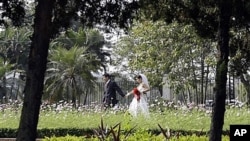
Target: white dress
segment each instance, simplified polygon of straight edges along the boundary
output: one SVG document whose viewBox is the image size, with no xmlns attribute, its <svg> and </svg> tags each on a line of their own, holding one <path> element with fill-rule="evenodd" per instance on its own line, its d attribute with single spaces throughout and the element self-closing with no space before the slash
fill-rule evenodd
<svg viewBox="0 0 250 141">
<path fill-rule="evenodd" d="M 140 84 L 137 88 L 140 93 L 142 94 L 140 94 L 140 98 L 139 102 L 135 96 L 132 100 L 132 101 L 129 106 L 129 110 L 128 110 L 131 115 L 135 117 L 141 114 L 142 114 L 146 117 L 149 117 L 149 112 L 147 100 L 147 94 L 143 94 L 142 92 L 144 89 L 142 84 Z"/>
</svg>

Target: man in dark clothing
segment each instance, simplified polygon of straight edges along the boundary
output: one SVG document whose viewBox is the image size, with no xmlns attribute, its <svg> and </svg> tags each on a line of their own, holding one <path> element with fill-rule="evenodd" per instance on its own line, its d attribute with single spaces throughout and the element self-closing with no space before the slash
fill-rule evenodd
<svg viewBox="0 0 250 141">
<path fill-rule="evenodd" d="M 109 107 L 114 107 L 118 102 L 118 100 L 116 98 L 116 92 L 118 92 L 123 98 L 125 95 L 121 89 L 117 84 L 115 81 L 111 80 L 111 76 L 108 74 L 104 74 L 103 77 L 103 79 L 105 83 L 104 90 L 104 94 L 103 101 L 104 107 L 105 109 Z"/>
</svg>

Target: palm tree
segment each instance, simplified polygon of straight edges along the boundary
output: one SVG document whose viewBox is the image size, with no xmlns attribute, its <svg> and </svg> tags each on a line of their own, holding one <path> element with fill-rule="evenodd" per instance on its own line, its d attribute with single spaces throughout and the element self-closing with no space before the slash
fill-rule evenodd
<svg viewBox="0 0 250 141">
<path fill-rule="evenodd" d="M 7 87 L 5 86 L 9 85 L 7 83 L 6 77 L 6 73 L 12 69 L 13 67 L 13 65 L 9 63 L 10 62 L 6 60 L 1 57 L 0 58 L 0 102 L 3 103 L 3 101 L 7 102 L 10 100 L 7 98 L 11 97 L 11 93 L 9 96 L 7 92 Z"/>
<path fill-rule="evenodd" d="M 2 95 L 7 95 L 5 94 L 9 95 L 5 97 L 8 102 L 8 98 L 14 99 L 17 100 L 17 97 L 20 96 L 22 90 L 24 86 L 24 81 L 17 76 L 23 72 L 25 71 L 26 65 L 25 65 L 27 61 L 26 61 L 28 54 L 29 49 L 28 46 L 30 43 L 30 39 L 31 31 L 27 28 L 17 28 L 9 27 L 0 32 L 0 50 L 1 62 L 2 66 L 0 67 L 5 67 L 1 73 L 2 88 L 1 88 L 3 92 Z M 7 76 L 11 76 L 10 78 L 6 79 Z"/>
<path fill-rule="evenodd" d="M 16 68 L 16 69 L 20 69 L 25 70 L 26 66 L 25 65 L 27 61 L 27 59 L 26 61 L 29 52 L 29 48 L 28 47 L 30 44 L 30 37 L 32 33 L 28 28 L 17 28 L 9 27 L 0 32 L 0 41 L 1 39 L 0 46 L 1 47 L 0 50 L 1 54 L 0 55 L 4 57 L 4 58 L 8 58 L 9 61 L 10 59 L 10 63 L 14 63 L 17 65 Z"/>
<path fill-rule="evenodd" d="M 103 68 L 106 73 L 106 65 L 110 59 L 108 60 L 107 61 L 107 57 L 110 57 L 110 53 L 104 50 L 103 49 L 104 46 L 108 46 L 109 43 L 105 41 L 104 37 L 98 30 L 92 29 L 88 29 L 80 27 L 77 31 L 75 31 L 72 29 L 67 30 L 64 34 L 53 41 L 52 46 L 56 46 L 59 44 L 63 44 L 65 48 L 69 49 L 75 45 L 79 46 L 80 47 L 87 47 L 87 51 L 93 53 L 97 55 L 98 59 L 100 59 L 102 68 Z"/>
<path fill-rule="evenodd" d="M 70 99 L 73 104 L 75 108 L 77 99 L 80 105 L 80 98 L 82 94 L 86 94 L 89 90 L 93 88 L 94 84 L 94 78 L 91 73 L 97 71 L 100 62 L 95 55 L 87 52 L 87 47 L 79 47 L 75 45 L 71 49 L 67 49 L 62 46 L 59 46 L 51 50 L 50 50 L 48 67 L 47 71 L 47 75 L 45 79 L 45 92 L 50 95 L 46 95 L 48 96 L 50 102 L 56 102 L 59 100 L 66 100 L 68 103 Z"/>
</svg>

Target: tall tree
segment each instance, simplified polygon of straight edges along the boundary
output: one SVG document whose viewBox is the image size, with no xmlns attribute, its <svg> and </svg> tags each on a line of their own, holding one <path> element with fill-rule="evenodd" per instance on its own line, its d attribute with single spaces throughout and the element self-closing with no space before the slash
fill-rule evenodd
<svg viewBox="0 0 250 141">
<path fill-rule="evenodd" d="M 230 0 L 219 0 L 218 2 L 219 12 L 218 43 L 218 57 L 216 69 L 215 90 L 215 103 L 213 109 L 212 117 L 211 121 L 210 134 L 209 140 L 212 141 L 221 141 L 221 138 L 224 121 L 225 110 L 226 90 L 227 77 L 228 67 L 229 47 L 229 38 L 230 20 L 232 12 L 232 1 Z"/>
<path fill-rule="evenodd" d="M 15 67 L 12 67 L 12 71 L 14 69 L 24 69 L 24 68 L 27 58 L 25 58 L 27 55 L 28 50 L 26 46 L 28 45 L 27 42 L 29 39 L 30 31 L 24 29 L 26 28 L 14 28 L 11 26 L 20 26 L 23 24 L 25 15 L 25 8 L 24 10 L 25 5 L 24 1 L 20 0 L 13 0 L 11 1 L 7 0 L 4 0 L 0 1 L 0 7 L 1 11 L 0 16 L 0 20 L 1 32 L 0 37 L 2 41 L 0 47 L 1 45 L 1 57 L 3 57 L 5 61 L 9 59 L 10 63 L 15 64 Z M 4 75 L 3 80 L 3 87 L 6 87 L 8 81 L 6 79 Z M 12 77 L 11 83 L 12 83 L 10 91 L 10 95 L 12 92 L 13 84 L 15 80 Z M 14 75 L 15 77 L 15 73 L 14 71 Z"/>
<path fill-rule="evenodd" d="M 46 69 L 48 52 L 50 40 L 61 31 L 65 30 L 66 28 L 70 26 L 72 19 L 78 19 L 82 22 L 83 26 L 93 26 L 97 24 L 103 24 L 108 25 L 111 27 L 128 27 L 132 21 L 133 14 L 138 7 L 137 1 L 117 0 L 108 1 L 92 0 L 84 0 L 86 1 L 78 0 L 35 0 L 36 7 L 35 10 L 34 26 L 33 24 L 34 31 L 32 36 L 29 56 L 28 61 L 28 68 L 26 76 L 26 83 L 24 93 L 24 99 L 18 132 L 17 139 L 19 141 L 34 141 L 37 136 L 37 127 L 43 89 L 44 78 Z M 2 16 L 0 20 L 1 23 L 7 23 L 3 20 L 7 17 L 14 20 L 13 24 L 17 25 L 21 24 L 25 15 L 24 8 L 24 0 L 4 0 L 1 4 L 1 10 L 3 10 Z"/>
<path fill-rule="evenodd" d="M 173 1 L 171 0 L 155 0 L 153 1 L 147 0 L 142 1 L 142 5 L 145 9 L 141 12 L 145 18 L 150 18 L 154 20 L 163 19 L 168 23 L 174 21 L 172 20 L 177 20 L 178 22 L 191 23 L 195 26 L 200 36 L 205 37 L 212 39 L 216 39 L 218 36 L 218 51 L 217 58 L 218 56 L 216 72 L 215 101 L 215 106 L 213 107 L 213 111 L 210 134 L 210 140 L 216 141 L 220 141 L 221 137 L 222 129 L 224 121 L 225 105 L 226 93 L 227 73 L 229 48 L 229 37 L 230 19 L 232 12 L 232 0 L 221 0 L 217 1 L 211 0 L 206 1 L 188 0 Z"/>
<path fill-rule="evenodd" d="M 234 76 L 239 77 L 246 91 L 247 97 L 246 101 L 245 101 L 248 107 L 250 107 L 250 76 L 249 72 L 250 68 L 250 32 L 248 28 L 246 27 L 244 28 L 236 30 L 239 32 L 233 32 L 233 35 L 231 43 L 231 48 L 230 56 L 232 57 L 230 60 L 230 64 L 231 72 Z M 239 99 L 237 100 L 241 100 L 243 99 Z"/>
<path fill-rule="evenodd" d="M 234 25 L 232 29 L 231 30 L 232 35 L 230 45 L 230 58 L 231 56 L 230 62 L 230 66 L 231 72 L 234 76 L 239 77 L 245 88 L 247 95 L 247 100 L 246 102 L 249 107 L 250 105 L 250 77 L 249 73 L 250 67 L 250 32 L 249 28 L 250 16 L 250 1 L 238 0 L 239 1 L 235 1 L 235 5 L 239 8 L 234 8 L 233 10 L 236 14 L 232 19 L 232 25 Z"/>
<path fill-rule="evenodd" d="M 37 0 L 38 4 L 37 4 L 35 12 L 34 27 L 34 31 L 31 39 L 32 41 L 30 48 L 30 52 L 28 60 L 28 68 L 26 76 L 26 83 L 24 91 L 24 98 L 21 117 L 18 131 L 17 140 L 20 141 L 32 141 L 36 140 L 38 119 L 39 115 L 41 102 L 43 87 L 44 77 L 46 69 L 47 60 L 49 44 L 52 34 L 51 30 L 52 20 L 52 12 L 54 7 L 55 1 L 53 0 Z"/>
</svg>

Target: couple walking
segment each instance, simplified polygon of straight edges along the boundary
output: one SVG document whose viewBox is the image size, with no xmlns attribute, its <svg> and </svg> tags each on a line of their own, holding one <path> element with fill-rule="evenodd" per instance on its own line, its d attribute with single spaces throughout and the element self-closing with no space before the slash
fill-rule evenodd
<svg viewBox="0 0 250 141">
<path fill-rule="evenodd" d="M 114 107 L 118 102 L 117 98 L 116 97 L 116 92 L 117 92 L 123 97 L 127 97 L 132 94 L 134 96 L 131 103 L 130 103 L 128 111 L 133 116 L 137 116 L 141 113 L 146 116 L 149 116 L 148 104 L 147 101 L 147 94 L 150 88 L 149 89 L 149 84 L 147 78 L 144 74 L 137 75 L 135 78 L 135 79 L 138 84 L 139 85 L 125 95 L 121 89 L 117 84 L 115 81 L 111 80 L 111 76 L 108 74 L 104 74 L 103 77 L 103 79 L 105 83 L 104 90 L 104 94 L 103 103 L 105 108 L 112 107 Z"/>
</svg>

